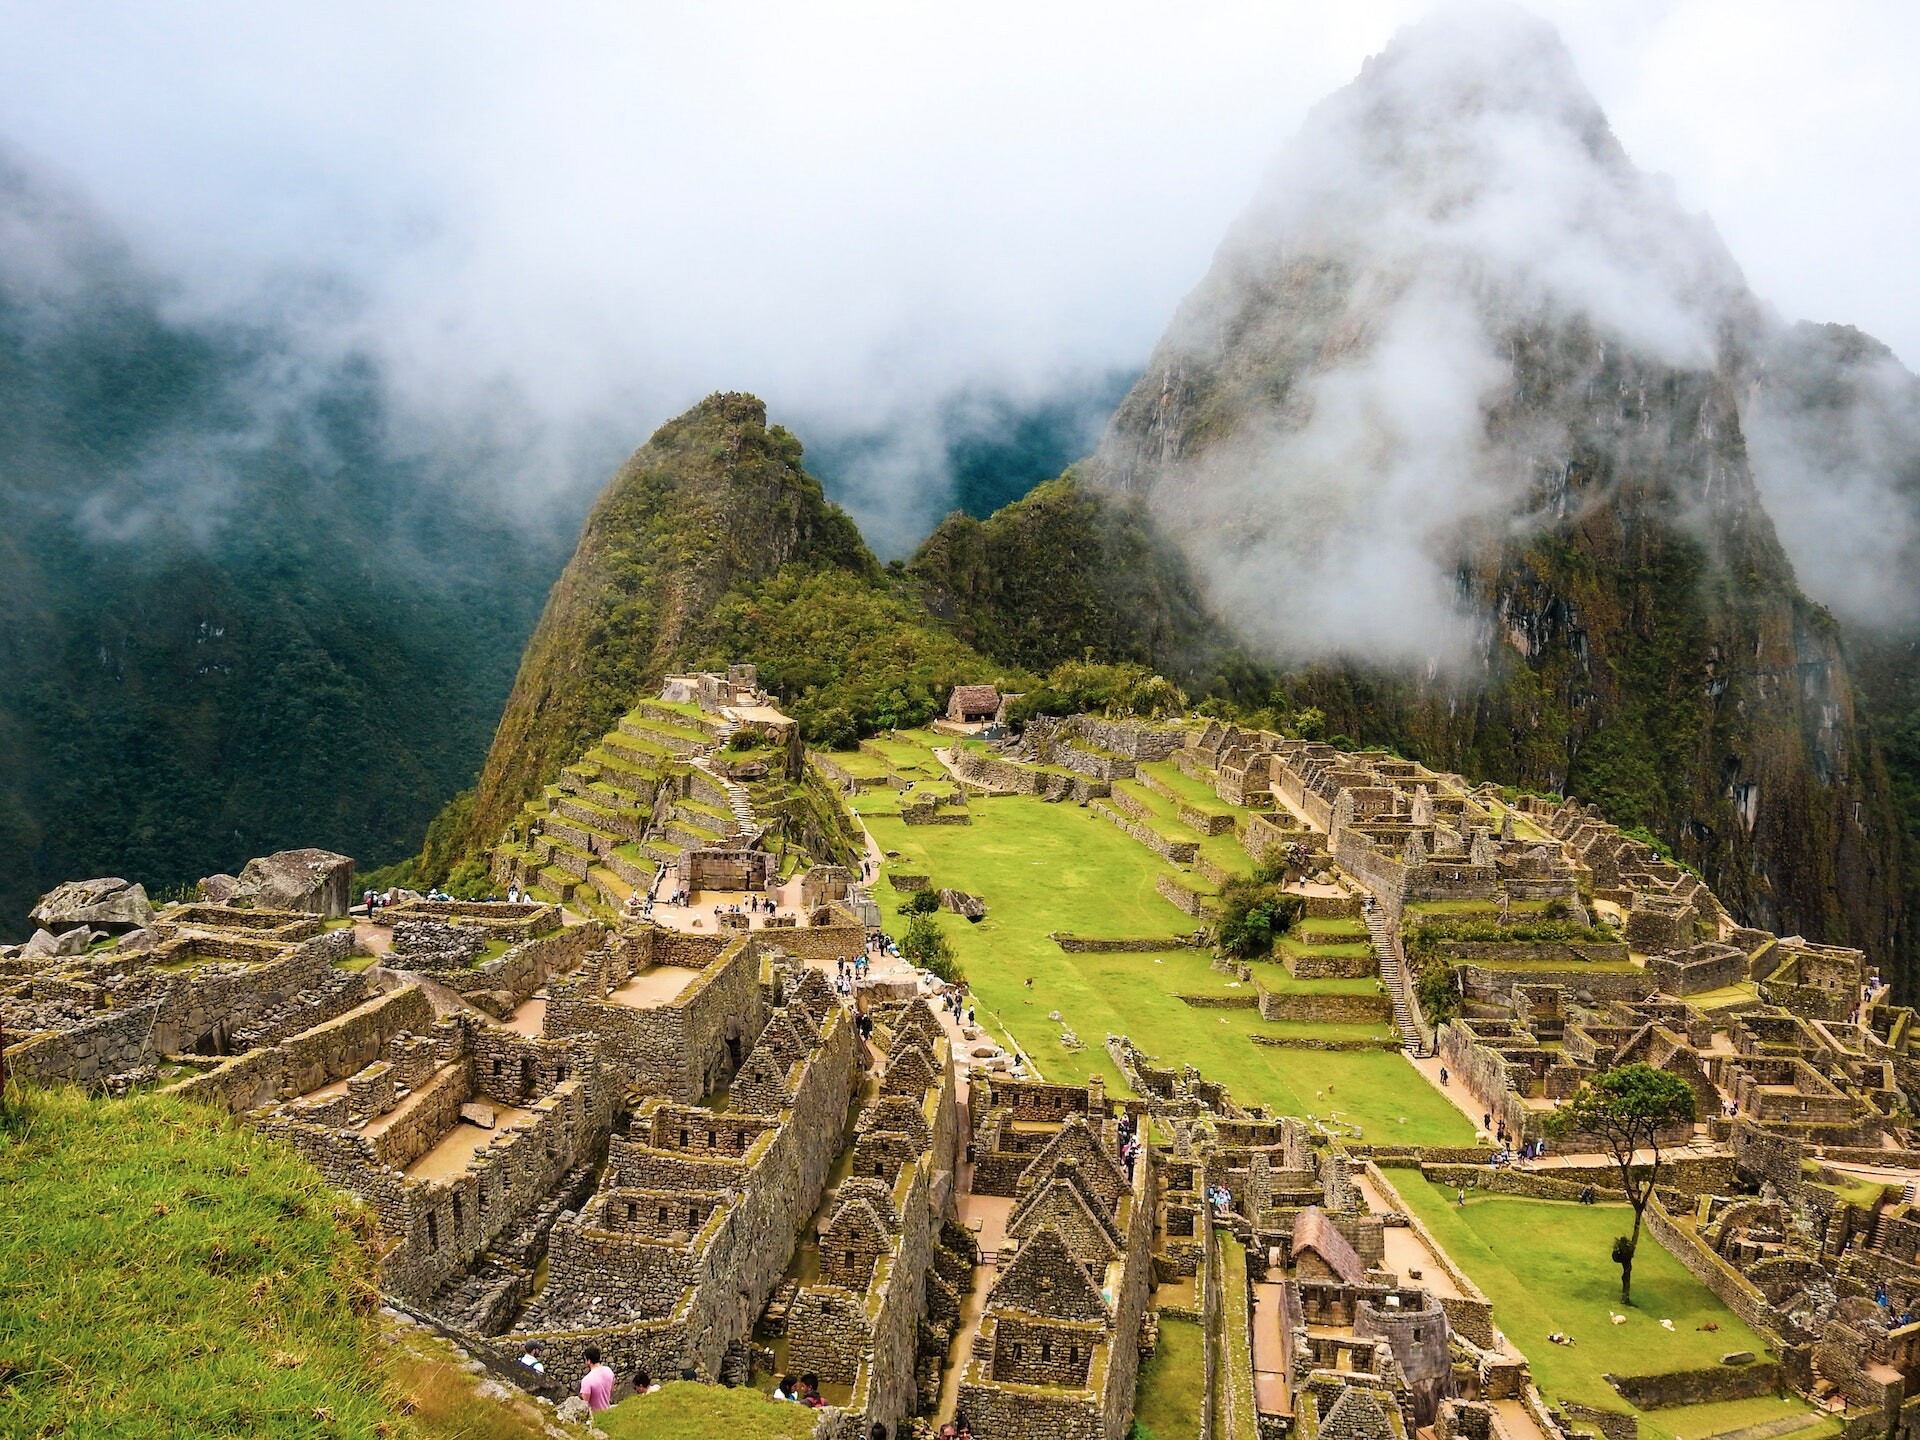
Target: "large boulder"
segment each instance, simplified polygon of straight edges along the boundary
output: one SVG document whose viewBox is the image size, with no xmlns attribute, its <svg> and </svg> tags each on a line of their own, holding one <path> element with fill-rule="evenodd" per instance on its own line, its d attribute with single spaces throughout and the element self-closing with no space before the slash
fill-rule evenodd
<svg viewBox="0 0 1920 1440">
<path fill-rule="evenodd" d="M 56 934 L 84 927 L 116 934 L 143 928 L 151 924 L 155 913 L 143 886 L 115 877 L 69 882 L 44 895 L 29 915 L 34 924 Z"/>
<path fill-rule="evenodd" d="M 222 872 L 202 878 L 198 883 L 201 899 L 206 903 L 216 905 L 224 905 L 234 896 L 240 884 L 237 877 Z"/>
<path fill-rule="evenodd" d="M 281 852 L 250 860 L 241 872 L 231 901 L 251 904 L 254 908 L 303 911 L 331 918 L 347 916 L 354 863 L 350 857 L 318 849 L 308 848 Z"/>
</svg>

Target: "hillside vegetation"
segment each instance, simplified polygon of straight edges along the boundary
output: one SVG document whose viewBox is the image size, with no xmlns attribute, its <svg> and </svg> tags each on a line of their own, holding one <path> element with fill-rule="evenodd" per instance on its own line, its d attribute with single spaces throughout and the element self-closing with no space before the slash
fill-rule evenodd
<svg viewBox="0 0 1920 1440">
<path fill-rule="evenodd" d="M 369 1217 L 288 1149 L 197 1106 L 155 1095 L 108 1101 L 63 1088 L 14 1092 L 0 1114 L 0 1393 L 0 1433 L 74 1437 L 325 1437 L 329 1440 L 543 1440 L 542 1422 L 525 1402 L 506 1404 L 481 1396 L 446 1344 L 410 1331 L 383 1343 Z"/>
</svg>

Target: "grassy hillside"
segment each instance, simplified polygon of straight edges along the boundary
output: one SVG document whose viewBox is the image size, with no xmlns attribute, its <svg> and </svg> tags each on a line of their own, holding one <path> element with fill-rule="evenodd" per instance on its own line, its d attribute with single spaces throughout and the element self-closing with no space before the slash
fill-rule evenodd
<svg viewBox="0 0 1920 1440">
<path fill-rule="evenodd" d="M 383 1337 L 367 1213 L 335 1193 L 294 1153 L 199 1107 L 150 1095 L 121 1100 L 90 1099 L 71 1090 L 27 1090 L 0 1111 L 0 1431 L 10 1435 L 113 1437 L 418 1437 L 422 1440 L 537 1440 L 544 1434 L 532 1409 L 480 1397 L 446 1345 L 413 1332 Z"/>
<path fill-rule="evenodd" d="M 928 608 L 975 648 L 1008 662 L 1040 671 L 1066 660 L 1132 661 L 1187 672 L 1210 646 L 1208 620 L 1186 568 L 1141 513 L 1078 485 L 1070 471 L 982 520 L 956 511 L 928 537 L 907 568 Z"/>
</svg>

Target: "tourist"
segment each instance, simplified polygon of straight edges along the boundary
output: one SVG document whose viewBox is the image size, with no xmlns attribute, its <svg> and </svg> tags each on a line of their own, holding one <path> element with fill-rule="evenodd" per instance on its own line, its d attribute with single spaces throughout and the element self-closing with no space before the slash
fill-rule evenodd
<svg viewBox="0 0 1920 1440">
<path fill-rule="evenodd" d="M 972 1440 L 972 1434 L 968 1420 L 963 1415 L 956 1415 L 956 1440 Z"/>
<path fill-rule="evenodd" d="M 662 1388 L 659 1383 L 653 1381 L 649 1372 L 643 1369 L 636 1372 L 632 1378 L 633 1391 L 634 1395 L 644 1395 L 656 1393 Z"/>
<path fill-rule="evenodd" d="M 1457 1188 L 1456 1193 L 1456 1206 L 1463 1209 L 1465 1204 L 1464 1188 Z"/>
<path fill-rule="evenodd" d="M 1439 1081 L 1444 1088 L 1449 1082 L 1449 1071 L 1444 1065 L 1439 1068 Z"/>
<path fill-rule="evenodd" d="M 797 1402 L 800 1398 L 797 1378 L 791 1375 L 783 1375 L 775 1387 L 772 1397 L 775 1401 Z"/>
<path fill-rule="evenodd" d="M 889 1432 L 886 1424 L 875 1422 L 870 1429 L 868 1440 L 889 1440 Z"/>
<path fill-rule="evenodd" d="M 590 1368 L 580 1382 L 579 1393 L 592 1412 L 602 1412 L 610 1407 L 616 1380 L 613 1370 L 602 1362 L 600 1351 L 595 1347 L 587 1347 L 583 1354 Z"/>
<path fill-rule="evenodd" d="M 810 1373 L 803 1375 L 801 1381 L 801 1401 L 812 1408 L 825 1408 L 827 1403 L 819 1392 L 819 1382 L 817 1374 Z"/>
<path fill-rule="evenodd" d="M 529 1340 L 524 1346 L 518 1362 L 522 1366 L 536 1374 L 545 1374 L 545 1369 L 541 1354 L 543 1347 L 542 1343 L 536 1340 Z"/>
</svg>

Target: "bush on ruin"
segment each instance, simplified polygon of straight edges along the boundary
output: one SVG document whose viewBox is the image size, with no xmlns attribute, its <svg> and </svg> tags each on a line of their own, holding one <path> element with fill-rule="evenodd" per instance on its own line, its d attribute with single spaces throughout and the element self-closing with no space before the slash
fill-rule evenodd
<svg viewBox="0 0 1920 1440">
<path fill-rule="evenodd" d="M 1443 962 L 1434 961 L 1427 964 L 1418 971 L 1415 983 L 1415 994 L 1425 1019 L 1435 1027 L 1456 1018 L 1460 1012 L 1462 998 L 1453 967 Z"/>
<path fill-rule="evenodd" d="M 1248 959 L 1270 954 L 1275 940 L 1296 922 L 1304 909 L 1304 900 L 1257 878 L 1233 877 L 1221 887 L 1215 935 L 1218 950 L 1229 958 Z"/>
</svg>

